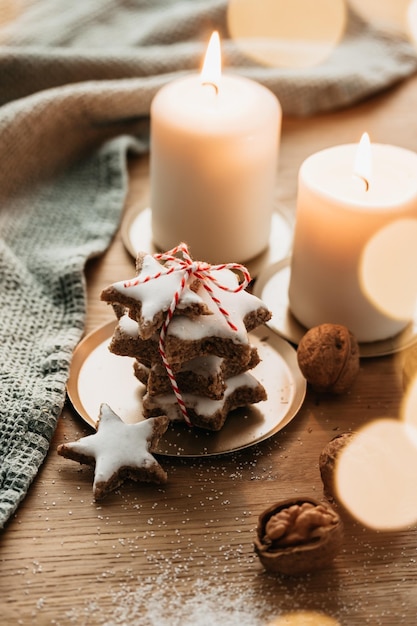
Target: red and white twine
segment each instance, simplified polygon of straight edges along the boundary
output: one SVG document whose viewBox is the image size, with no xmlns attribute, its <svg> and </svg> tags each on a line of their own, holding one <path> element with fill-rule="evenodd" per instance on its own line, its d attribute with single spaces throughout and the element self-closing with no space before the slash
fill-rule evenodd
<svg viewBox="0 0 417 626">
<path fill-rule="evenodd" d="M 183 398 L 176 381 L 173 371 L 166 355 L 166 339 L 168 328 L 178 304 L 191 276 L 199 279 L 202 285 L 206 290 L 231 329 L 237 332 L 237 327 L 233 322 L 228 312 L 222 305 L 221 301 L 215 294 L 212 285 L 226 292 L 237 293 L 245 289 L 250 282 L 251 278 L 247 269 L 242 265 L 235 263 L 213 265 L 203 262 L 193 261 L 190 255 L 186 244 L 182 243 L 170 251 L 152 255 L 159 261 L 171 264 L 169 268 L 165 268 L 153 275 L 134 279 L 125 283 L 124 287 L 130 287 L 174 273 L 182 273 L 180 285 L 173 297 L 160 332 L 159 343 L 159 351 L 177 401 L 185 421 L 188 425 L 192 426 Z M 239 272 L 242 278 L 237 286 L 232 288 L 218 282 L 212 272 L 224 269 L 233 270 Z M 182 254 L 182 259 L 175 255 Z"/>
</svg>

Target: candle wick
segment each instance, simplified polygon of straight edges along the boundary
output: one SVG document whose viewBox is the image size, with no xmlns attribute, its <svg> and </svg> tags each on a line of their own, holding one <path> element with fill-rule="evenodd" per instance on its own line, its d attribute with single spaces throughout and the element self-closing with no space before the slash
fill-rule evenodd
<svg viewBox="0 0 417 626">
<path fill-rule="evenodd" d="M 355 173 L 354 175 L 358 178 L 364 183 L 365 187 L 365 192 L 368 192 L 369 188 L 369 183 L 368 179 L 363 176 L 360 175 Z"/>
<path fill-rule="evenodd" d="M 216 95 L 217 95 L 219 91 L 218 86 L 216 83 L 208 81 L 202 83 L 203 86 L 210 86 L 214 88 Z"/>
<path fill-rule="evenodd" d="M 369 181 L 364 177 L 360 177 L 363 181 L 365 185 L 365 191 L 367 192 L 369 189 Z"/>
</svg>

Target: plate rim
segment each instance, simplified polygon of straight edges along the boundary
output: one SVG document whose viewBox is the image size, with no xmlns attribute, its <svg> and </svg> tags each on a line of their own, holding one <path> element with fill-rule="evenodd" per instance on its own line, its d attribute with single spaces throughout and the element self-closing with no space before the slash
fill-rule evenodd
<svg viewBox="0 0 417 626">
<path fill-rule="evenodd" d="M 296 416 L 302 407 L 307 391 L 307 383 L 298 367 L 296 353 L 293 346 L 264 324 L 248 334 L 257 337 L 260 342 L 267 335 L 270 347 L 284 360 L 287 367 L 291 370 L 294 389 L 292 400 L 285 414 L 277 424 L 261 436 L 245 443 L 226 450 L 209 451 L 205 450 L 199 453 L 182 452 L 176 451 L 170 452 L 157 450 L 152 453 L 162 456 L 184 458 L 198 458 L 212 456 L 220 456 L 233 453 L 260 443 L 272 437 L 290 423 Z M 88 356 L 106 340 L 110 339 L 117 322 L 117 318 L 103 323 L 83 337 L 74 351 L 67 383 L 67 395 L 74 410 L 84 422 L 92 428 L 96 430 L 96 421 L 86 409 L 78 391 L 78 380 L 81 369 Z M 210 431 L 204 431 L 204 435 L 210 435 Z"/>
</svg>

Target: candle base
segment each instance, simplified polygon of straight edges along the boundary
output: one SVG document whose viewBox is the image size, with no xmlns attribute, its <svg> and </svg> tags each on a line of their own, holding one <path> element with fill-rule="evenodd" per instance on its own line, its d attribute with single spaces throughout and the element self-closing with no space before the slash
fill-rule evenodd
<svg viewBox="0 0 417 626">
<path fill-rule="evenodd" d="M 254 287 L 253 294 L 261 298 L 272 313 L 272 318 L 267 324 L 270 328 L 292 343 L 297 345 L 308 329 L 300 324 L 290 310 L 288 292 L 291 274 L 291 260 L 287 258 L 266 267 L 259 275 Z M 415 317 L 403 331 L 392 337 L 379 341 L 359 344 L 361 357 L 378 357 L 398 352 L 417 342 L 417 311 Z"/>
<path fill-rule="evenodd" d="M 277 205 L 272 215 L 271 230 L 268 246 L 266 250 L 244 264 L 254 279 L 266 267 L 286 257 L 289 253 L 292 241 L 293 227 L 290 219 L 285 216 L 284 209 Z M 140 207 L 135 211 L 130 213 L 122 223 L 121 233 L 123 242 L 128 252 L 135 259 L 138 251 L 143 251 L 153 254 L 166 251 L 156 247 L 152 235 L 152 212 L 150 207 Z M 239 262 L 239 259 L 231 259 L 227 262 Z M 201 261 L 205 259 L 195 259 Z"/>
</svg>

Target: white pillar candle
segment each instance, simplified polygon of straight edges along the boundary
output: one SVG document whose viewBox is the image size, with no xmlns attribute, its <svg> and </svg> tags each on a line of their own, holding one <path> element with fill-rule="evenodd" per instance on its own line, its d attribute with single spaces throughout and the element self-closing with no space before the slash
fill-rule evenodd
<svg viewBox="0 0 417 626">
<path fill-rule="evenodd" d="M 299 174 L 296 222 L 291 267 L 289 294 L 290 310 L 306 329 L 324 323 L 338 323 L 347 326 L 361 343 L 382 340 L 393 336 L 405 328 L 412 315 L 393 315 L 380 305 L 366 287 L 363 269 L 371 245 L 376 243 L 380 234 L 394 224 L 416 224 L 417 214 L 417 154 L 398 147 L 379 144 L 368 146 L 372 166 L 366 164 L 362 174 L 356 169 L 361 167 L 356 145 L 350 144 L 333 147 L 314 154 L 302 164 Z M 397 291 L 415 289 L 415 285 L 407 285 L 404 276 L 388 277 L 387 267 L 383 270 L 383 250 L 380 255 L 381 263 L 373 261 L 372 272 L 374 281 L 385 287 L 382 272 L 386 273 L 387 283 L 397 283 Z"/>
<path fill-rule="evenodd" d="M 151 141 L 150 164 L 152 225 L 154 243 L 162 250 L 170 249 L 182 241 L 186 242 L 194 259 L 214 263 L 247 261 L 264 251 L 268 247 L 274 198 L 281 120 L 281 110 L 278 100 L 268 89 L 253 81 L 234 75 L 220 75 L 220 44 L 218 44 L 218 65 L 217 76 L 193 74 L 170 82 L 157 93 L 151 105 Z"/>
</svg>

